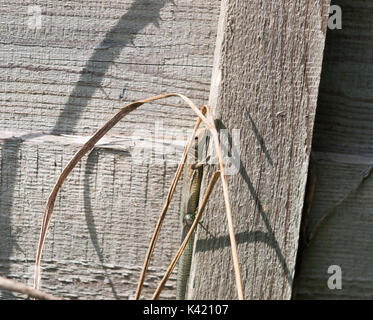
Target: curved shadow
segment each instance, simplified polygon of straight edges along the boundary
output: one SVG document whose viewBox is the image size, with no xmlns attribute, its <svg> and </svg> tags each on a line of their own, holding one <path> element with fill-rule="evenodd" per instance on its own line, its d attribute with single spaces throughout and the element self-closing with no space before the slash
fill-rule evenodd
<svg viewBox="0 0 373 320">
<path fill-rule="evenodd" d="M 155 1 L 145 0 L 136 0 L 131 5 L 128 10 L 106 34 L 104 38 L 96 48 L 82 70 L 80 77 L 73 90 L 63 110 L 60 114 L 56 123 L 52 130 L 52 134 L 72 134 L 82 114 L 96 90 L 100 89 L 100 85 L 109 67 L 113 64 L 123 48 L 131 44 L 133 45 L 133 41 L 138 33 L 147 26 L 152 23 L 158 26 L 158 21 L 160 18 L 160 11 L 169 0 L 159 0 Z M 94 71 L 98 61 L 100 64 L 100 72 Z M 74 101 L 79 98 L 79 105 Z"/>
<path fill-rule="evenodd" d="M 274 249 L 286 277 L 288 284 L 291 285 L 293 281 L 293 278 L 280 247 L 270 222 L 266 214 L 262 204 L 245 168 L 245 165 L 240 157 L 240 153 L 231 142 L 232 138 L 229 133 L 228 141 L 230 142 L 230 152 L 235 159 L 240 159 L 237 161 L 231 161 L 236 167 L 238 162 L 240 166 L 236 168 L 246 184 L 251 195 L 255 202 L 257 208 L 266 227 L 269 232 L 255 231 L 251 232 L 247 231 L 236 234 L 237 243 L 244 244 L 242 243 L 262 242 Z M 213 250 L 230 246 L 229 236 L 224 236 L 216 237 L 209 239 L 201 239 L 197 240 L 196 248 L 196 252 L 199 252 Z M 270 165 L 272 165 L 272 160 L 264 144 L 264 140 L 260 136 L 259 132 L 254 130 L 256 137 L 261 144 L 264 153 Z M 223 129 L 227 129 L 221 120 L 216 120 L 216 126 L 218 130 Z M 228 154 L 228 151 L 223 144 L 221 146 L 223 154 Z M 251 116 L 250 119 L 252 121 Z"/>
<path fill-rule="evenodd" d="M 97 151 L 93 150 L 88 156 L 86 164 L 85 174 L 84 189 L 84 209 L 85 217 L 91 240 L 101 264 L 101 266 L 105 273 L 105 277 L 107 278 L 113 294 L 115 299 L 119 300 L 115 287 L 112 280 L 107 272 L 107 269 L 104 265 L 104 257 L 101 249 L 99 243 L 95 225 L 94 217 L 91 204 L 90 190 L 90 186 L 88 176 L 94 172 L 97 168 L 98 158 L 99 160 L 99 155 Z"/>
<path fill-rule="evenodd" d="M 251 123 L 254 134 L 265 156 L 270 165 L 273 166 L 273 161 L 271 156 L 264 142 L 264 140 L 259 131 L 254 121 L 249 113 L 247 111 L 247 114 Z"/>
<path fill-rule="evenodd" d="M 270 233 L 261 231 L 245 231 L 236 234 L 236 238 L 237 244 L 249 243 L 258 242 L 262 242 L 268 244 L 271 248 L 276 248 L 276 243 Z M 197 239 L 197 252 L 206 252 L 212 250 L 221 249 L 230 246 L 230 241 L 228 236 L 220 236 L 206 239 Z"/>
<path fill-rule="evenodd" d="M 101 89 L 100 85 L 108 69 L 114 62 L 120 53 L 122 49 L 132 43 L 138 33 L 148 25 L 152 23 L 158 26 L 158 22 L 160 18 L 160 10 L 169 2 L 174 3 L 170 0 L 159 0 L 155 1 L 145 0 L 135 0 L 131 5 L 127 11 L 111 29 L 106 33 L 104 38 L 93 52 L 82 71 L 81 75 L 74 88 L 63 110 L 59 115 L 56 123 L 50 134 L 72 134 L 74 131 L 83 112 L 96 90 Z M 11 235 L 11 219 L 14 197 L 14 192 L 18 170 L 20 166 L 18 155 L 22 144 L 22 136 L 15 139 L 4 139 L 1 153 L 0 192 L 0 269 L 2 275 L 9 276 L 11 262 L 9 260 L 15 246 L 16 238 Z M 14 299 L 15 297 L 7 291 L 0 290 L 0 297 Z M 95 71 L 94 63 L 100 62 L 100 72 Z M 75 98 L 79 98 L 79 104 L 75 103 Z M 94 235 L 91 235 L 91 239 L 94 239 Z"/>
<path fill-rule="evenodd" d="M 257 240 L 265 243 L 270 246 L 274 249 L 284 271 L 288 284 L 291 285 L 293 280 L 291 273 L 287 265 L 284 255 L 283 255 L 279 244 L 275 236 L 275 234 L 272 228 L 269 220 L 261 203 L 254 187 L 241 160 L 241 166 L 240 173 L 247 185 L 251 195 L 254 199 L 259 212 L 264 223 L 268 231 L 266 236 L 262 241 L 259 239 Z"/>
</svg>

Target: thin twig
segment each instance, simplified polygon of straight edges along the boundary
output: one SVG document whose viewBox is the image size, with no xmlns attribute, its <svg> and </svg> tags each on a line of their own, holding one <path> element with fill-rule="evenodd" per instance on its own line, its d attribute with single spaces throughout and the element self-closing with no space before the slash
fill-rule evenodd
<svg viewBox="0 0 373 320">
<path fill-rule="evenodd" d="M 205 107 L 201 110 L 208 110 L 208 120 L 205 116 L 191 100 L 182 94 L 173 93 L 150 97 L 147 99 L 136 101 L 122 108 L 81 147 L 66 166 L 60 175 L 48 199 L 44 212 L 35 263 L 34 284 L 34 289 L 39 289 L 40 269 L 40 263 L 47 232 L 52 218 L 55 201 L 59 190 L 65 180 L 83 156 L 93 149 L 96 143 L 114 126 L 124 117 L 145 103 L 169 97 L 179 97 L 185 101 L 188 105 L 198 116 L 198 126 L 201 120 L 212 134 L 215 146 L 217 150 L 219 161 L 220 173 L 222 180 L 229 234 L 231 242 L 233 261 L 238 295 L 239 299 L 243 299 L 242 281 L 238 261 L 238 256 L 232 220 L 232 215 L 228 189 L 219 139 L 213 118 L 207 107 Z M 158 235 L 163 219 L 163 215 L 167 212 L 168 204 L 166 204 L 157 225 L 144 265 L 136 296 L 138 298 L 140 294 L 143 281 Z M 177 181 L 175 178 L 170 190 L 171 197 L 168 197 L 166 203 L 170 201 L 176 185 Z M 177 180 L 181 175 L 182 165 L 179 170 Z"/>
<path fill-rule="evenodd" d="M 165 216 L 173 195 L 178 181 L 181 175 L 186 159 L 188 152 L 193 141 L 193 139 L 199 127 L 201 122 L 201 118 L 198 118 L 194 127 L 191 137 L 188 142 L 185 148 L 183 153 L 182 158 L 179 164 L 170 188 L 165 202 L 160 215 L 157 222 L 153 235 L 150 243 L 148 249 L 140 276 L 135 296 L 136 301 L 140 298 L 142 288 L 146 273 L 150 263 L 151 257 L 155 248 L 156 242 L 158 238 L 162 224 L 164 220 Z M 204 114 L 206 110 L 204 108 L 201 113 Z"/>
<path fill-rule="evenodd" d="M 63 183 L 68 176 L 83 156 L 93 149 L 96 143 L 114 126 L 124 117 L 145 103 L 169 97 L 179 97 L 187 103 L 188 105 L 207 126 L 208 128 L 211 127 L 204 115 L 192 101 L 184 95 L 175 93 L 161 95 L 155 96 L 129 104 L 122 108 L 93 135 L 81 148 L 73 157 L 61 173 L 49 197 L 44 211 L 38 246 L 35 263 L 34 280 L 34 289 L 39 289 L 40 269 L 41 256 L 45 241 L 47 232 L 52 218 L 55 201 L 58 193 Z"/>
<path fill-rule="evenodd" d="M 242 278 L 239 265 L 237 245 L 235 235 L 234 228 L 233 224 L 232 211 L 230 203 L 228 186 L 223 160 L 219 138 L 218 134 L 213 117 L 209 108 L 207 110 L 207 115 L 208 119 L 212 126 L 211 133 L 213 138 L 219 161 L 219 164 L 222 182 L 223 192 L 226 211 L 226 215 L 231 246 L 232 255 L 235 277 L 237 293 L 239 300 L 244 300 Z"/>
<path fill-rule="evenodd" d="M 41 291 L 33 289 L 24 284 L 15 281 L 10 279 L 5 278 L 0 276 L 0 288 L 2 288 L 11 291 L 25 294 L 29 296 L 30 297 L 43 300 L 62 300 L 62 299 Z"/>
<path fill-rule="evenodd" d="M 203 198 L 202 203 L 198 212 L 188 232 L 176 254 L 174 258 L 168 268 L 164 276 L 154 294 L 152 298 L 154 300 L 158 299 L 159 296 L 170 275 L 175 267 L 179 259 L 182 254 L 189 239 L 197 226 L 200 219 L 205 208 L 210 195 L 216 182 L 220 176 L 220 172 L 216 171 L 211 178 L 208 186 Z"/>
</svg>

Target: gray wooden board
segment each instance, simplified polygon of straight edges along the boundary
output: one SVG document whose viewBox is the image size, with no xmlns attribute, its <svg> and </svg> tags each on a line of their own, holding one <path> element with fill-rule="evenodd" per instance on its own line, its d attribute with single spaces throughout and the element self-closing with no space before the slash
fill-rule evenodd
<svg viewBox="0 0 373 320">
<path fill-rule="evenodd" d="M 182 92 L 199 104 L 206 103 L 210 84 L 213 51 L 215 42 L 219 1 L 174 1 L 149 1 L 145 0 L 123 1 L 72 1 L 67 4 L 63 2 L 40 1 L 36 2 L 12 1 L 2 2 L 0 31 L 1 101 L 0 128 L 9 129 L 19 128 L 26 131 L 41 130 L 56 133 L 92 133 L 123 103 L 166 92 Z M 127 126 L 120 124 L 114 129 L 118 132 L 162 119 L 167 126 L 190 127 L 194 114 L 178 99 L 168 99 L 166 103 L 144 106 L 136 116 L 131 115 Z M 40 5 L 42 12 L 40 29 L 29 29 L 28 7 L 32 5 Z M 118 101 L 122 90 L 127 89 L 122 102 Z"/>
<path fill-rule="evenodd" d="M 340 0 L 333 3 L 340 5 L 343 11 L 342 30 L 328 30 L 321 80 L 319 99 L 315 123 L 313 149 L 316 161 L 316 181 L 315 196 L 309 218 L 308 233 L 325 213 L 329 212 L 328 217 L 320 226 L 304 252 L 296 293 L 297 299 L 373 299 L 373 232 L 372 195 L 373 179 L 371 175 L 367 175 L 373 166 L 373 130 L 373 69 L 372 65 L 373 57 L 372 39 L 373 29 L 373 3 L 369 1 L 354 1 Z M 339 265 L 342 271 L 342 290 L 329 290 L 327 283 L 329 278 L 328 269 L 330 265 Z M 361 182 L 363 175 L 368 177 Z"/>
<path fill-rule="evenodd" d="M 115 137 L 108 137 L 112 144 L 101 145 L 79 163 L 65 183 L 58 197 L 42 260 L 42 270 L 41 289 L 68 298 L 93 298 L 97 299 L 120 298 L 133 298 L 140 271 L 149 241 L 172 178 L 176 169 L 176 160 L 181 157 L 182 143 L 175 145 L 176 152 L 172 161 L 155 160 L 150 164 L 138 164 L 133 157 L 135 145 L 132 138 L 125 143 L 121 140 L 121 148 L 115 148 Z M 12 140 L 7 134 L 7 153 L 0 158 L 2 172 L 1 185 L 2 189 L 0 205 L 1 214 L 0 227 L 1 242 L 0 272 L 13 279 L 32 284 L 33 266 L 45 202 L 62 168 L 77 149 L 82 139 L 81 137 L 59 137 L 53 140 L 51 136 L 32 138 L 23 141 L 19 149 L 19 139 L 14 133 Z M 172 257 L 175 253 L 180 240 L 179 219 L 180 187 L 178 186 L 164 225 L 145 284 L 144 296 L 148 297 L 154 290 Z M 175 276 L 172 276 L 162 296 L 164 298 L 174 298 Z M 1 141 L 0 148 L 2 152 L 6 145 Z M 11 294 L 3 292 L 5 298 L 11 298 Z"/>
<path fill-rule="evenodd" d="M 240 139 L 238 145 L 232 147 L 231 152 L 238 160 L 239 173 L 228 176 L 239 255 L 246 299 L 287 299 L 291 297 L 301 218 L 307 176 L 308 164 L 324 46 L 329 1 L 308 0 L 296 1 L 255 1 L 222 1 L 221 12 L 210 96 L 210 102 L 221 129 L 226 126 L 233 137 L 233 129 L 240 129 Z M 208 231 L 200 229 L 196 238 L 195 251 L 189 297 L 212 299 L 236 299 L 236 294 L 231 255 L 221 191 L 220 186 L 213 195 L 202 222 Z"/>
<path fill-rule="evenodd" d="M 200 105 L 208 100 L 220 1 L 170 1 L 122 0 L 118 1 L 2 1 L 0 12 L 0 90 L 1 188 L 0 192 L 1 228 L 1 274 L 22 281 L 31 281 L 31 268 L 35 255 L 43 207 L 56 178 L 75 150 L 123 105 L 132 101 L 167 92 L 181 92 Z M 79 165 L 61 192 L 43 258 L 44 266 L 42 288 L 57 295 L 76 298 L 131 298 L 133 294 L 151 232 L 176 166 L 175 162 L 160 162 L 149 165 L 132 165 L 128 153 L 129 139 L 140 130 L 147 130 L 144 135 L 163 127 L 172 140 L 194 124 L 194 113 L 179 100 L 173 98 L 141 107 L 112 129 L 110 138 Z M 144 296 L 149 298 L 179 242 L 178 211 L 180 198 L 176 196 L 170 215 L 145 284 Z M 28 26 L 34 15 L 28 12 L 31 6 L 41 7 L 41 29 L 34 29 Z M 175 281 L 172 277 L 162 298 L 173 298 Z M 13 298 L 17 295 L 2 292 L 2 297 Z M 174 158 L 173 154 L 166 150 L 165 157 Z M 126 88 L 122 102 L 118 97 Z"/>
<path fill-rule="evenodd" d="M 372 196 L 373 180 L 370 175 L 364 182 L 360 180 L 373 166 L 369 164 L 339 162 L 335 161 L 316 161 L 316 182 L 315 193 L 307 229 L 307 236 L 311 231 L 316 230 L 314 235 L 303 252 L 303 257 L 300 267 L 300 272 L 295 291 L 295 298 L 300 299 L 373 299 L 373 271 L 372 267 L 373 257 L 371 253 L 373 244 L 372 219 Z M 328 268 L 335 265 L 340 266 L 342 271 L 342 290 L 330 290 L 328 286 L 328 278 L 333 275 L 328 273 Z M 320 219 L 326 214 L 326 218 L 320 224 Z"/>
</svg>

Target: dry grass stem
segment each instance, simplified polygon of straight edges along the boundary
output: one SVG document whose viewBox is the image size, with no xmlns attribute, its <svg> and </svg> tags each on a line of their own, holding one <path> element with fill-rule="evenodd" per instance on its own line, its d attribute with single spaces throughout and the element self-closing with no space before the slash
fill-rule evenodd
<svg viewBox="0 0 373 320">
<path fill-rule="evenodd" d="M 169 277 L 181 256 L 189 239 L 197 226 L 200 219 L 207 203 L 209 197 L 212 191 L 214 186 L 220 175 L 219 171 L 215 172 L 210 181 L 204 196 L 200 207 L 191 227 L 183 241 L 175 256 L 167 270 L 152 298 L 154 300 L 158 299 L 161 292 Z"/>
<path fill-rule="evenodd" d="M 29 296 L 30 297 L 43 300 L 62 300 L 62 299 L 41 291 L 33 289 L 24 284 L 15 281 L 10 279 L 5 278 L 0 276 L 0 288 L 2 288 L 11 291 L 25 294 Z"/>
<path fill-rule="evenodd" d="M 213 117 L 209 108 L 208 107 L 207 113 L 208 119 L 212 126 L 211 132 L 214 142 L 218 157 L 221 177 L 223 190 L 223 193 L 226 211 L 226 215 L 230 240 L 232 256 L 233 263 L 235 276 L 236 286 L 239 301 L 244 299 L 243 291 L 242 278 L 239 265 L 237 244 L 236 241 L 233 223 L 232 212 L 229 196 L 229 192 L 222 154 L 219 137 L 215 124 Z"/>
<path fill-rule="evenodd" d="M 199 127 L 201 122 L 201 118 L 198 118 L 194 127 L 193 132 L 183 152 L 182 158 L 179 164 L 176 172 L 170 187 L 166 200 L 159 217 L 147 252 L 142 270 L 140 276 L 135 296 L 136 300 L 140 298 L 142 288 L 146 273 L 150 263 L 151 257 L 154 251 L 155 247 L 160 231 L 163 222 L 168 208 L 175 190 L 178 181 L 179 181 L 187 156 L 189 150 L 191 145 L 192 145 L 193 139 Z M 203 115 L 206 111 L 202 110 Z"/>
<path fill-rule="evenodd" d="M 211 133 L 219 160 L 220 174 L 222 181 L 225 206 L 234 267 L 238 298 L 243 300 L 242 280 L 238 260 L 237 246 L 234 233 L 232 214 L 229 198 L 229 194 L 218 133 L 216 129 L 214 120 L 208 107 L 204 106 L 201 110 L 188 98 L 181 94 L 173 93 L 155 96 L 134 102 L 123 107 L 92 136 L 75 154 L 63 170 L 58 179 L 49 197 L 44 211 L 35 263 L 34 284 L 34 290 L 38 292 L 39 286 L 41 257 L 48 229 L 50 224 L 57 195 L 63 183 L 82 157 L 92 150 L 97 142 L 113 127 L 122 119 L 127 115 L 142 105 L 146 103 L 170 97 L 179 97 L 195 112 L 198 118 L 191 137 L 184 150 L 182 159 L 178 167 L 173 180 L 150 243 L 140 277 L 136 293 L 136 300 L 140 297 L 142 287 L 154 248 L 166 213 L 183 169 L 187 154 L 197 130 L 202 121 Z M 199 212 L 201 214 L 206 204 L 203 204 Z M 179 256 L 184 248 L 180 248 L 178 252 Z M 169 274 L 166 273 L 164 279 L 168 278 Z M 216 181 L 215 177 L 214 180 L 213 185 Z"/>
</svg>

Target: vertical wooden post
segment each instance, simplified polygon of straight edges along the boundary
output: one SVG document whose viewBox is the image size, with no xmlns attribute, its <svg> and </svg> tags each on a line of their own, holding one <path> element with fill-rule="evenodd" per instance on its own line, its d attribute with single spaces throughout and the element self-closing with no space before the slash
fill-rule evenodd
<svg viewBox="0 0 373 320">
<path fill-rule="evenodd" d="M 220 129 L 227 129 L 233 143 L 228 149 L 233 158 L 231 169 L 232 175 L 228 176 L 241 267 L 246 299 L 289 299 L 291 296 L 301 217 L 307 178 L 307 172 L 328 16 L 329 0 L 310 0 L 273 2 L 269 0 L 254 1 L 222 0 L 221 10 L 210 97 L 210 103 Z M 217 188 L 202 222 L 207 230 L 200 228 L 196 239 L 193 266 L 189 289 L 189 298 L 202 299 L 236 299 L 236 294 L 232 262 L 221 190 Z M 237 133 L 240 139 L 235 139 Z"/>
</svg>

